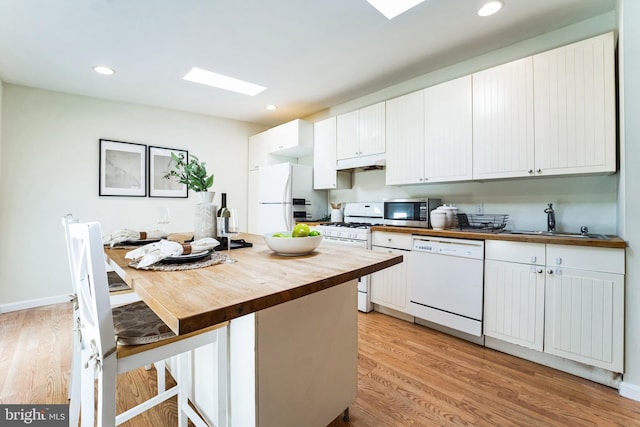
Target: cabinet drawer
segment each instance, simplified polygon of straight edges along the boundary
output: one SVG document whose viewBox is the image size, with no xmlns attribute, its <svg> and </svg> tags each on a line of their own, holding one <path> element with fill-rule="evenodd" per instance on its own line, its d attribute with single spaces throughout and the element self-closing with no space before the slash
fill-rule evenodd
<svg viewBox="0 0 640 427">
<path fill-rule="evenodd" d="M 527 264 L 545 265 L 545 243 L 535 243 L 517 242 L 493 240 L 487 240 L 485 243 L 485 259 L 490 259 L 494 260 Z"/>
<path fill-rule="evenodd" d="M 408 250 L 411 250 L 412 246 L 412 234 L 376 231 L 372 233 L 372 245 L 377 246 L 389 247 Z"/>
<path fill-rule="evenodd" d="M 582 246 L 561 245 L 549 244 L 547 247 L 547 265 L 567 268 L 623 274 L 625 273 L 625 250 L 616 248 L 601 248 Z"/>
</svg>

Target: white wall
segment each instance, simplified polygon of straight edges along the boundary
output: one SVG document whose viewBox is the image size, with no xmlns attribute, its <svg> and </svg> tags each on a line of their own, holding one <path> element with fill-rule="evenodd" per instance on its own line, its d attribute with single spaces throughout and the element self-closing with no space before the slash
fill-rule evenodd
<svg viewBox="0 0 640 427">
<path fill-rule="evenodd" d="M 620 35 L 619 54 L 620 82 L 621 164 L 620 185 L 621 235 L 628 242 L 626 271 L 625 316 L 625 372 L 619 393 L 640 401 L 640 254 L 636 252 L 640 239 L 640 197 L 640 121 L 640 83 L 637 77 L 640 73 L 640 3 L 636 0 L 618 0 Z"/>
<path fill-rule="evenodd" d="M 461 212 L 475 213 L 476 204 L 483 204 L 484 214 L 509 214 L 508 227 L 514 229 L 546 229 L 546 215 L 543 211 L 547 207 L 547 203 L 553 203 L 556 216 L 558 231 L 578 232 L 581 226 L 587 225 L 591 233 L 616 234 L 617 214 L 616 200 L 617 180 L 616 175 L 604 176 L 597 176 L 519 179 L 403 186 L 385 186 L 385 170 L 354 173 L 353 188 L 346 190 L 330 190 L 329 202 L 341 203 L 358 201 L 375 202 L 390 198 L 431 197 L 441 198 L 443 202 L 455 204 Z"/>
<path fill-rule="evenodd" d="M 189 199 L 175 199 L 140 197 L 98 197 L 98 151 L 100 138 L 187 150 L 206 162 L 208 170 L 216 175 L 212 191 L 217 192 L 215 202 L 219 203 L 221 191 L 228 193 L 228 203 L 246 215 L 246 171 L 248 135 L 256 133 L 256 128 L 246 123 L 206 116 L 39 90 L 5 83 L 2 101 L 2 149 L 0 186 L 0 304 L 67 294 L 71 291 L 66 252 L 60 218 L 69 212 L 83 220 L 100 220 L 104 231 L 125 227 L 140 230 L 156 229 L 155 211 L 158 206 L 169 206 L 173 217 L 168 231 L 189 231 L 193 229 L 195 195 L 191 192 Z"/>
</svg>

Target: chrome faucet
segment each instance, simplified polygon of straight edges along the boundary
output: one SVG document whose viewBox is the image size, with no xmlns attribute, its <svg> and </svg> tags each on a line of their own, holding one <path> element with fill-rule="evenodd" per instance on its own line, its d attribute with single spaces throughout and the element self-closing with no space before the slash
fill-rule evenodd
<svg viewBox="0 0 640 427">
<path fill-rule="evenodd" d="M 551 203 L 549 203 L 547 208 L 543 211 L 548 214 L 547 215 L 547 222 L 548 232 L 555 232 L 556 230 L 556 224 L 555 213 L 554 211 Z"/>
</svg>

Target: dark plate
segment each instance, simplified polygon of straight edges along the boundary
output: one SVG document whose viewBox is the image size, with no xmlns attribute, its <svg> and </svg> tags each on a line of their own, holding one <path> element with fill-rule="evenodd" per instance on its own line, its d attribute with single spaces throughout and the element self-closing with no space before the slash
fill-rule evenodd
<svg viewBox="0 0 640 427">
<path fill-rule="evenodd" d="M 173 257 L 168 257 L 158 262 L 168 264 L 174 264 L 189 263 L 199 261 L 204 259 L 208 257 L 211 253 L 211 251 L 201 251 L 203 252 L 194 253 L 186 255 L 182 255 Z"/>
<path fill-rule="evenodd" d="M 248 242 L 247 243 L 244 239 L 240 239 L 234 240 L 232 238 L 231 243 L 231 250 L 235 249 L 249 247 L 253 247 L 252 243 Z M 225 238 L 222 243 L 214 248 L 217 251 L 223 251 L 227 250 L 227 239 Z"/>
<path fill-rule="evenodd" d="M 134 246 L 140 246 L 152 243 L 158 242 L 162 239 L 144 239 L 142 240 L 131 240 L 120 243 L 121 245 Z"/>
</svg>

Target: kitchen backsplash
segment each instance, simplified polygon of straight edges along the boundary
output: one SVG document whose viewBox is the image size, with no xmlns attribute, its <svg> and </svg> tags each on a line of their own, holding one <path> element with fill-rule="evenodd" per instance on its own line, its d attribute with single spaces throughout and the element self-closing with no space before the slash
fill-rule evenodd
<svg viewBox="0 0 640 427">
<path fill-rule="evenodd" d="M 559 231 L 576 232 L 585 224 L 592 233 L 617 234 L 617 195 L 618 175 L 602 175 L 547 178 L 530 178 L 486 181 L 482 182 L 466 182 L 403 186 L 385 186 L 385 170 L 355 172 L 352 189 L 329 191 L 329 202 L 335 203 L 381 201 L 385 199 L 428 196 L 442 198 L 443 202 L 455 204 L 461 212 L 475 213 L 477 204 L 482 204 L 484 213 L 509 214 L 508 228 L 529 229 L 546 229 L 546 215 L 544 211 L 548 203 L 553 203 Z"/>
</svg>

